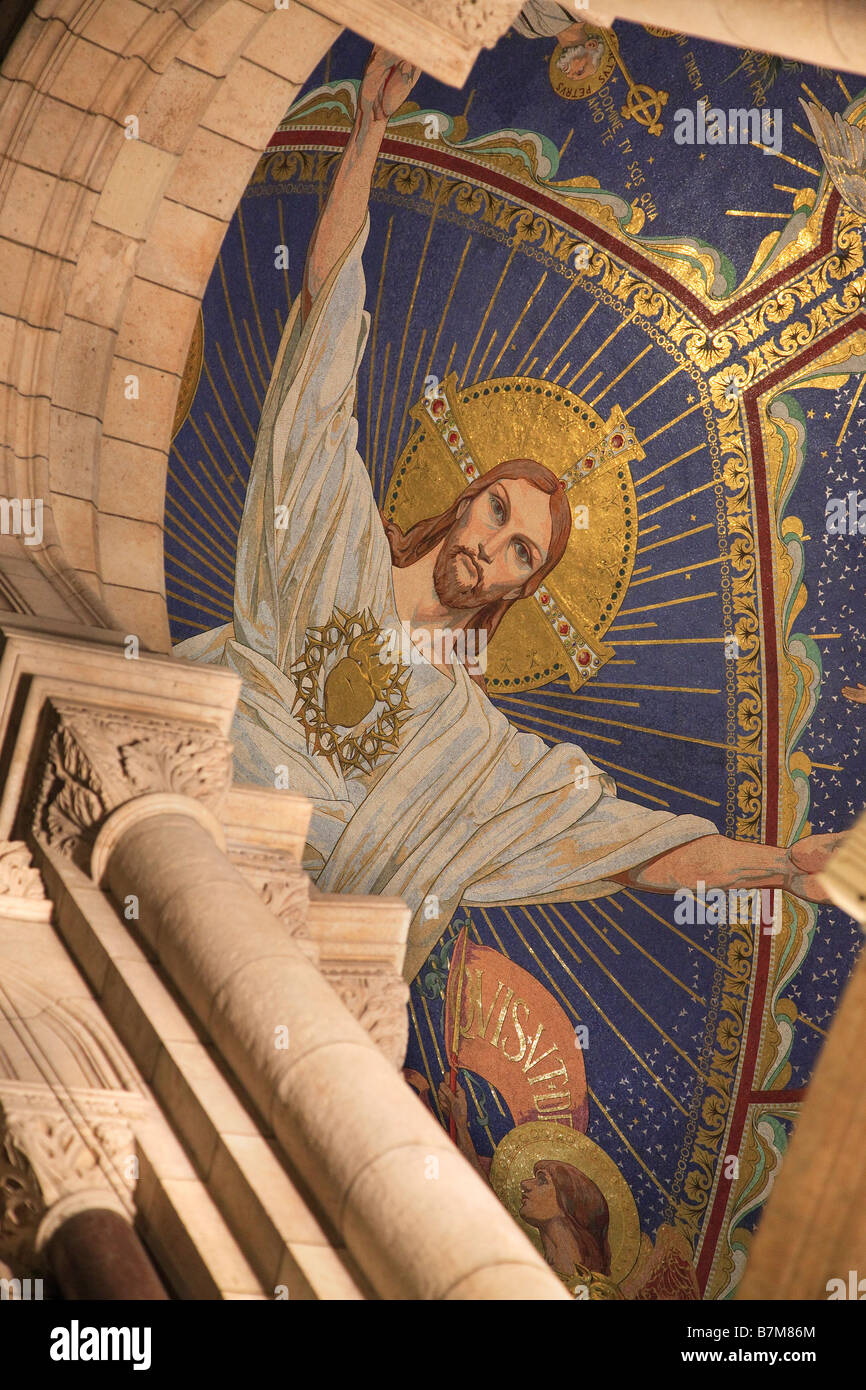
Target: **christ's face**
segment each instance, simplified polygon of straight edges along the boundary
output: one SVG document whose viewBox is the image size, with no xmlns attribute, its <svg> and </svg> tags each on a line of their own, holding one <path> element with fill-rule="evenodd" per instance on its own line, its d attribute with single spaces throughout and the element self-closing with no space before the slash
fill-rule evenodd
<svg viewBox="0 0 866 1390">
<path fill-rule="evenodd" d="M 519 597 L 526 583 L 546 562 L 550 547 L 552 527 L 549 496 L 524 478 L 500 480 L 461 505 L 455 522 L 443 541 L 434 567 L 434 584 L 439 601 L 447 608 L 475 610 L 495 601 Z"/>
</svg>

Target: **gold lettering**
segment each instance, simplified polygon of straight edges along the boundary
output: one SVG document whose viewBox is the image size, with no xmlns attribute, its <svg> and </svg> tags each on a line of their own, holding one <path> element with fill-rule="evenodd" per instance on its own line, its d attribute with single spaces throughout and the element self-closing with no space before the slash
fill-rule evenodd
<svg viewBox="0 0 866 1390">
<path fill-rule="evenodd" d="M 498 989 L 485 1018 L 482 1002 L 482 990 L 483 972 L 481 968 L 475 968 L 475 981 L 469 988 L 468 971 L 464 979 L 464 985 L 468 1007 L 468 1024 L 461 1024 L 461 1034 L 466 1037 L 471 1037 L 473 1024 L 477 1020 L 478 1025 L 477 1036 L 483 1039 L 497 1001 L 504 986 L 502 982 L 498 982 Z"/>
<path fill-rule="evenodd" d="M 544 1029 L 544 1025 L 540 1024 L 536 1034 L 532 1040 L 528 1054 L 523 1066 L 524 1074 L 538 1061 L 539 1062 L 557 1050 L 555 1043 L 548 1051 L 541 1054 L 536 1060 L 535 1053 L 542 1033 Z"/>
<path fill-rule="evenodd" d="M 548 1112 L 562 1110 L 566 1110 L 570 1109 L 570 1091 L 566 1090 L 562 1091 L 541 1093 L 537 1098 L 536 1103 L 536 1108 L 539 1113 L 544 1109 Z M 561 1105 L 554 1105 L 549 1103 L 561 1098 L 565 1098 L 565 1104 Z"/>
<path fill-rule="evenodd" d="M 567 1081 L 568 1075 L 566 1067 L 564 1063 L 554 1070 L 539 1076 L 533 1078 L 529 1078 L 529 1085 L 535 1085 L 543 1081 L 546 1081 L 555 1077 L 564 1077 Z"/>
<path fill-rule="evenodd" d="M 508 1006 L 513 995 L 513 990 L 509 987 L 506 997 L 499 1014 L 494 1032 L 490 1040 L 492 1046 L 498 1046 L 501 1032 Z"/>
<path fill-rule="evenodd" d="M 519 1050 L 513 1054 L 506 1051 L 505 1040 L 502 1041 L 501 1048 L 503 1055 L 509 1060 L 521 1062 L 526 1050 L 526 1036 L 517 1017 L 517 1010 L 522 1007 L 525 1011 L 528 1020 L 529 1006 L 523 1001 L 519 999 L 513 1004 L 511 1015 L 514 1027 L 518 1037 Z"/>
</svg>

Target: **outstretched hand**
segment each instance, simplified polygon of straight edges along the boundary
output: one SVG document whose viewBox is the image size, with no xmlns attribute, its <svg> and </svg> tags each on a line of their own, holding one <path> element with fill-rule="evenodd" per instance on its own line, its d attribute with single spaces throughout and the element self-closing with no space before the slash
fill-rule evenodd
<svg viewBox="0 0 866 1390">
<path fill-rule="evenodd" d="M 859 682 L 857 686 L 846 686 L 842 687 L 842 695 L 847 699 L 853 702 L 861 704 L 866 704 L 866 684 Z"/>
<path fill-rule="evenodd" d="M 807 836 L 796 843 L 788 851 L 788 865 L 784 888 L 799 897 L 814 902 L 825 902 L 829 900 L 825 889 L 816 876 L 825 870 L 829 857 L 840 845 L 844 836 L 840 833 Z"/>
<path fill-rule="evenodd" d="M 377 121 L 388 121 L 405 101 L 421 74 L 421 70 L 384 49 L 374 46 L 363 75 L 358 98 L 359 112 Z"/>
</svg>

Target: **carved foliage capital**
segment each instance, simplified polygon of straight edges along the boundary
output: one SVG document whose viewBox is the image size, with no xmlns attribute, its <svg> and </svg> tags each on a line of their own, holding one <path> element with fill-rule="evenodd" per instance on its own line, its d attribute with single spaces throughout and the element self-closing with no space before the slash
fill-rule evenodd
<svg viewBox="0 0 866 1390">
<path fill-rule="evenodd" d="M 53 702 L 45 759 L 33 803 L 33 829 L 62 852 L 87 869 L 91 846 L 103 822 L 112 811 L 139 795 L 155 792 L 169 792 L 193 798 L 217 811 L 230 787 L 232 772 L 232 747 L 229 740 L 206 726 L 146 715 L 122 716 L 81 705 Z"/>
</svg>

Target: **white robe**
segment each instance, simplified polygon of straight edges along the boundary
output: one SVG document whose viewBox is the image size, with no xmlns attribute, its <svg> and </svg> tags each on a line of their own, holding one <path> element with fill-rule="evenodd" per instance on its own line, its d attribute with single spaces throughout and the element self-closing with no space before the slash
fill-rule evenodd
<svg viewBox="0 0 866 1390">
<path fill-rule="evenodd" d="M 314 803 L 304 864 L 322 891 L 400 896 L 412 909 L 406 975 L 413 979 L 461 901 L 469 906 L 571 901 L 618 892 L 610 877 L 695 838 L 718 832 L 707 819 L 655 811 L 617 798 L 614 782 L 573 742 L 548 746 L 539 736 L 517 730 L 456 663 L 453 680 L 423 660 L 412 665 L 407 689 L 412 712 L 401 730 L 398 750 L 379 759 L 371 772 L 339 772 L 324 756 L 309 751 L 302 726 L 291 713 L 297 692 L 289 670 L 304 651 L 307 628 L 325 626 L 337 608 L 348 614 L 367 609 L 384 630 L 401 628 L 394 597 L 390 550 L 357 441 L 353 399 L 369 324 L 361 259 L 367 223 L 319 293 L 303 328 L 296 302 L 281 344 L 260 422 L 237 550 L 233 622 L 186 640 L 174 649 L 183 658 L 225 664 L 241 674 L 243 687 L 233 728 L 237 780 L 274 786 L 276 767 L 289 766 L 288 785 Z M 575 771 L 588 769 L 588 786 L 575 788 Z M 274 525 L 277 507 L 285 507 L 286 529 Z"/>
</svg>

